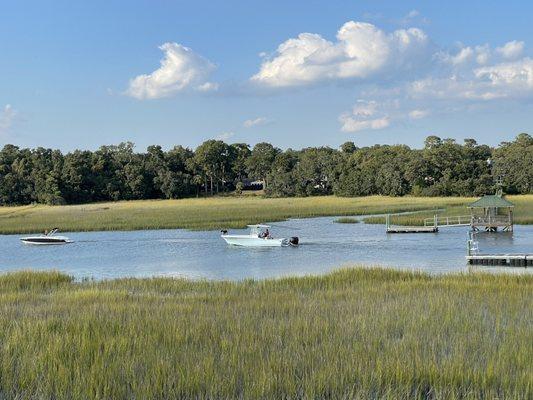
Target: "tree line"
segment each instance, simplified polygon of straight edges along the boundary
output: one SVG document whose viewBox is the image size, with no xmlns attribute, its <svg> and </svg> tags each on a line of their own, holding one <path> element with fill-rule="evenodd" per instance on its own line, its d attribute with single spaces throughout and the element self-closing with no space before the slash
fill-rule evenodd
<svg viewBox="0 0 533 400">
<path fill-rule="evenodd" d="M 88 202 L 162 198 L 169 199 L 197 196 L 209 196 L 224 192 L 246 190 L 251 180 L 260 181 L 267 196 L 277 197 L 322 195 L 333 194 L 340 196 L 386 195 L 399 196 L 409 194 L 425 196 L 470 196 L 493 192 L 496 178 L 502 176 L 504 192 L 512 194 L 533 193 L 533 137 L 523 132 L 510 142 L 503 142 L 496 149 L 467 138 L 462 145 L 451 139 L 442 139 L 436 136 L 427 136 L 423 149 L 413 149 L 405 145 L 376 145 L 369 147 L 358 147 L 352 142 L 345 142 L 338 150 L 327 147 L 311 147 L 298 150 L 288 149 L 284 151 L 268 143 L 259 143 L 252 147 L 244 143 L 228 144 L 219 140 L 208 140 L 193 150 L 178 145 L 166 152 L 159 146 L 149 146 L 144 153 L 135 152 L 133 144 L 129 142 L 111 146 L 102 146 L 97 151 L 78 150 L 64 154 L 59 150 L 41 148 L 29 149 L 7 144 L 0 152 L 0 205 L 37 203 L 56 204 L 71 204 Z"/>
</svg>

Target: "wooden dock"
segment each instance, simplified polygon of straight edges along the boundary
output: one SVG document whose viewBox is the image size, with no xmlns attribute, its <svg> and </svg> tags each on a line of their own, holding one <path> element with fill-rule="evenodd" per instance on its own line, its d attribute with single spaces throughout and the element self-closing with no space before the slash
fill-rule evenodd
<svg viewBox="0 0 533 400">
<path fill-rule="evenodd" d="M 388 225 L 386 231 L 388 233 L 434 233 L 438 232 L 438 227 L 432 226 L 400 226 Z"/>
<path fill-rule="evenodd" d="M 386 232 L 389 233 L 434 233 L 438 232 L 438 227 L 435 222 L 433 225 L 416 226 L 412 226 L 390 225 L 390 214 L 386 214 Z"/>
<path fill-rule="evenodd" d="M 473 265 L 496 266 L 500 266 L 523 267 L 533 266 L 533 254 L 478 254 L 474 255 L 467 255 L 466 258 L 468 264 Z"/>
</svg>

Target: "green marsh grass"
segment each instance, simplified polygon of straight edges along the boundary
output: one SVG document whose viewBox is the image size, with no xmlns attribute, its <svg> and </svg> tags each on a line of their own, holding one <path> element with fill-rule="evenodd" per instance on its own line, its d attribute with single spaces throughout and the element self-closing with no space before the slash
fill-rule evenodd
<svg viewBox="0 0 533 400">
<path fill-rule="evenodd" d="M 334 220 L 335 223 L 347 224 L 351 224 L 358 223 L 361 221 L 359 219 L 352 217 L 341 217 Z"/>
<path fill-rule="evenodd" d="M 529 399 L 533 394 L 533 276 L 466 274 L 436 276 L 376 268 L 372 269 L 346 269 L 318 277 L 295 277 L 276 280 L 231 282 L 192 281 L 166 278 L 132 279 L 77 283 L 58 273 L 36 273 L 24 272 L 0 276 L 0 399 L 91 399 L 96 398 L 163 399 L 174 398 L 203 399 L 358 398 L 362 399 L 435 398 L 479 399 L 506 398 Z"/>
<path fill-rule="evenodd" d="M 59 227 L 63 231 L 132 230 L 181 228 L 185 229 L 204 230 L 227 228 L 242 228 L 249 224 L 280 221 L 290 218 L 303 218 L 323 216 L 348 216 L 403 212 L 410 211 L 446 209 L 446 215 L 460 215 L 469 214 L 465 206 L 475 198 L 444 197 L 440 198 L 416 197 L 394 197 L 374 196 L 355 198 L 343 198 L 332 196 L 297 198 L 266 198 L 251 196 L 170 200 L 130 201 L 63 206 L 50 206 L 38 205 L 14 207 L 0 207 L 0 234 L 41 232 L 52 227 Z M 511 201 L 516 202 L 515 216 L 516 223 L 533 224 L 533 195 L 508 196 Z M 417 225 L 425 218 L 433 216 L 433 211 L 398 217 L 398 223 L 394 217 L 394 223 Z M 367 218 L 366 223 L 384 223 L 384 218 Z"/>
<path fill-rule="evenodd" d="M 241 197 L 223 197 L 192 199 L 135 201 L 62 206 L 47 206 L 39 205 L 16 207 L 0 207 L 0 233 L 24 233 L 37 232 L 57 226 L 63 231 L 128 230 L 177 228 L 202 230 L 228 228 L 242 228 L 248 224 L 279 221 L 289 218 L 302 218 L 322 216 L 349 216 L 445 208 L 451 212 L 464 214 L 467 210 L 463 207 L 474 199 L 470 198 L 387 197 L 375 196 L 355 198 L 342 198 L 331 196 L 318 197 L 274 199 L 250 196 Z M 517 223 L 533 223 L 533 195 L 527 196 L 510 196 L 511 201 L 517 201 L 520 205 L 516 211 Z"/>
</svg>

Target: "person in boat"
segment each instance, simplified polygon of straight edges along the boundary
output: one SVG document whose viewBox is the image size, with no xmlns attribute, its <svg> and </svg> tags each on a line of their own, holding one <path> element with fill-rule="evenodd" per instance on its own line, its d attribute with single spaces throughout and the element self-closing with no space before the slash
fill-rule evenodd
<svg viewBox="0 0 533 400">
<path fill-rule="evenodd" d="M 267 227 L 265 230 L 260 232 L 258 236 L 260 238 L 264 238 L 262 239 L 268 238 L 270 237 L 270 233 Z"/>
</svg>

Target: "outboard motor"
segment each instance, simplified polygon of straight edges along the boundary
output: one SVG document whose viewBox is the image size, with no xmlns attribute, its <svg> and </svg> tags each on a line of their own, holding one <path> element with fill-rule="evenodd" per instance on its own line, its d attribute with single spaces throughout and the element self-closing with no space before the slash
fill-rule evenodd
<svg viewBox="0 0 533 400">
<path fill-rule="evenodd" d="M 223 229 L 220 231 L 222 235 L 225 235 L 229 232 L 225 229 Z"/>
<path fill-rule="evenodd" d="M 289 244 L 293 246 L 298 246 L 299 242 L 299 238 L 297 237 L 291 237 L 289 240 Z"/>
</svg>

